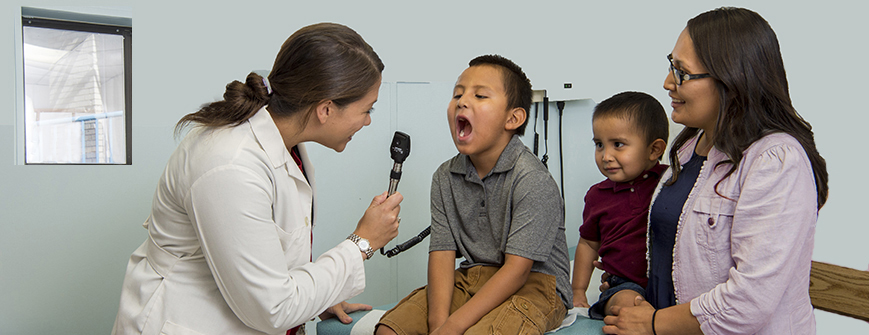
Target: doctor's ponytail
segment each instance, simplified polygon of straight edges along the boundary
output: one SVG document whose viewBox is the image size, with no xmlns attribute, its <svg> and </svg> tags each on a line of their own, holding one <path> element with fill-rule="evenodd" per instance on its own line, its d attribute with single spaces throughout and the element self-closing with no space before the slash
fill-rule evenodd
<svg viewBox="0 0 869 335">
<path fill-rule="evenodd" d="M 245 83 L 234 81 L 228 84 L 222 100 L 203 105 L 199 111 L 185 115 L 175 126 L 176 135 L 189 124 L 194 123 L 207 127 L 236 126 L 245 122 L 266 105 L 273 118 L 285 118 L 300 113 L 310 114 L 320 102 L 331 101 L 340 107 L 356 101 L 367 95 L 372 86 L 380 81 L 384 66 L 379 57 L 357 32 L 346 26 L 333 23 L 320 23 L 301 28 L 290 36 L 282 45 L 267 79 L 253 72 L 247 76 Z"/>
<path fill-rule="evenodd" d="M 203 105 L 199 111 L 185 115 L 176 125 L 175 131 L 176 135 L 190 123 L 196 123 L 202 126 L 211 127 L 216 127 L 228 125 L 237 126 L 247 120 L 268 103 L 269 99 L 268 89 L 264 83 L 262 76 L 252 72 L 247 77 L 246 82 L 242 83 L 236 80 L 226 85 L 226 89 L 222 100 Z"/>
</svg>

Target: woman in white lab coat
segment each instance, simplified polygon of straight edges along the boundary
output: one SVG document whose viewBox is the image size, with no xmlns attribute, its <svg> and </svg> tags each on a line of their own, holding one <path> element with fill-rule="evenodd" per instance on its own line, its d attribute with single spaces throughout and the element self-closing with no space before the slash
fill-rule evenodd
<svg viewBox="0 0 869 335">
<path fill-rule="evenodd" d="M 133 253 L 128 265 L 113 334 L 296 334 L 298 326 L 318 315 L 322 317 L 338 316 L 349 323 L 345 312 L 371 307 L 342 302 L 362 292 L 365 284 L 363 261 L 397 235 L 400 194 L 376 196 L 348 239 L 313 260 L 311 252 L 314 205 L 314 171 L 307 157 L 304 142 L 316 142 L 341 153 L 354 133 L 370 123 L 370 111 L 377 98 L 383 65 L 374 50 L 352 29 L 338 24 L 316 24 L 298 30 L 283 44 L 267 79 L 251 72 L 244 83 L 236 81 L 227 85 L 223 100 L 209 104 L 179 120 L 176 130 L 195 125 L 173 153 L 158 184 L 150 215 L 144 226 L 148 232 L 148 239 Z"/>
</svg>

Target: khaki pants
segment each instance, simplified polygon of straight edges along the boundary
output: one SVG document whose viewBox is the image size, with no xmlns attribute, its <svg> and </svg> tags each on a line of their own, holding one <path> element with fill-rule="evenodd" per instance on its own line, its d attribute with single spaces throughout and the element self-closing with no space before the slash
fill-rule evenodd
<svg viewBox="0 0 869 335">
<path fill-rule="evenodd" d="M 556 290 L 556 280 L 554 276 L 535 272 L 531 272 L 525 285 L 500 305 L 484 316 L 480 321 L 465 332 L 465 334 L 542 334 L 559 326 L 566 314 L 566 308 Z M 415 334 L 428 334 L 428 311 L 426 286 L 412 292 L 393 308 L 385 313 L 378 325 L 386 325 L 400 335 Z M 455 271 L 455 286 L 450 313 L 454 312 L 472 298 L 499 269 L 498 267 L 484 266 L 478 266 L 468 269 L 459 269 Z"/>
</svg>

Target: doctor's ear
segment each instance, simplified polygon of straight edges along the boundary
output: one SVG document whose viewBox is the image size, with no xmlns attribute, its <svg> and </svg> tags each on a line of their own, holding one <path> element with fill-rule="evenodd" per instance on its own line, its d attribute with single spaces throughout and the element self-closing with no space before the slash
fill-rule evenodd
<svg viewBox="0 0 869 335">
<path fill-rule="evenodd" d="M 337 106 L 335 104 L 332 100 L 321 101 L 315 108 L 315 111 L 317 118 L 321 124 L 325 124 L 327 120 L 335 111 Z"/>
</svg>

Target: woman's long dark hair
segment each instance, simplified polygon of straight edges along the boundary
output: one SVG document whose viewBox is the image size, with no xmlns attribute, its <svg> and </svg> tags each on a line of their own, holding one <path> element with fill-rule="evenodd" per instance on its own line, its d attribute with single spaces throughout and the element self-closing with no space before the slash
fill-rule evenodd
<svg viewBox="0 0 869 335">
<path fill-rule="evenodd" d="M 820 155 L 815 144 L 811 125 L 800 116 L 793 106 L 789 94 L 788 84 L 777 37 L 767 21 L 758 14 L 747 9 L 723 7 L 703 13 L 688 21 L 687 28 L 700 62 L 715 80 L 720 101 L 719 114 L 712 140 L 715 148 L 726 154 L 728 159 L 716 165 L 731 164 L 730 170 L 722 179 L 731 175 L 737 168 L 743 157 L 743 153 L 752 143 L 771 133 L 786 133 L 797 139 L 805 151 L 812 165 L 817 192 L 818 209 L 823 206 L 828 197 L 828 175 L 825 161 Z M 670 151 L 671 166 L 674 178 L 670 182 L 675 181 L 680 170 L 677 150 L 698 133 L 700 129 L 687 127 L 676 137 Z"/>
<path fill-rule="evenodd" d="M 270 95 L 261 75 L 251 72 L 244 83 L 234 81 L 228 84 L 222 100 L 204 105 L 199 111 L 186 115 L 180 119 L 175 128 L 176 134 L 192 122 L 206 127 L 235 126 L 240 125 L 257 113 L 266 103 L 273 117 L 287 117 L 297 113 L 311 113 L 318 103 L 330 100 L 339 107 L 357 101 L 366 95 L 372 86 L 380 80 L 384 65 L 378 56 L 359 34 L 347 26 L 333 23 L 319 23 L 302 28 L 294 33 L 283 43 L 268 78 L 272 91 Z"/>
</svg>

